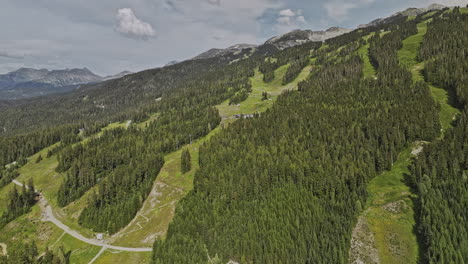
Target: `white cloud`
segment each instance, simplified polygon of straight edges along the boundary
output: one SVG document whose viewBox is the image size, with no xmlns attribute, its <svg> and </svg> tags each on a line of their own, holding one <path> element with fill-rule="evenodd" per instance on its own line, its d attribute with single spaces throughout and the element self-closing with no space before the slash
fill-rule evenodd
<svg viewBox="0 0 468 264">
<path fill-rule="evenodd" d="M 298 16 L 297 19 L 298 22 L 302 23 L 306 23 L 306 21 L 304 17 L 305 16 Z"/>
<path fill-rule="evenodd" d="M 156 33 L 152 26 L 148 23 L 142 21 L 136 17 L 132 9 L 128 8 L 123 8 L 119 9 L 118 8 L 117 17 L 118 22 L 117 31 L 125 36 L 133 38 L 146 39 L 150 37 L 155 37 Z"/>
<path fill-rule="evenodd" d="M 324 8 L 326 9 L 327 13 L 328 16 L 336 20 L 341 21 L 345 19 L 348 14 L 350 9 L 352 9 L 356 7 L 356 5 L 352 3 L 332 2 L 328 2 L 324 4 Z"/>
<path fill-rule="evenodd" d="M 278 16 L 276 20 L 279 24 L 286 26 L 297 26 L 298 24 L 302 24 L 306 23 L 305 17 L 302 14 L 303 11 L 301 9 L 294 11 L 290 9 L 284 9 L 279 11 Z"/>
<path fill-rule="evenodd" d="M 24 58 L 24 55 L 16 54 L 4 51 L 0 51 L 0 57 L 2 57 L 14 59 L 20 59 Z"/>
<path fill-rule="evenodd" d="M 278 17 L 277 20 L 280 24 L 289 25 L 291 25 L 291 17 L 287 16 L 280 16 L 282 17 Z"/>
<path fill-rule="evenodd" d="M 280 16 L 287 17 L 292 17 L 296 15 L 296 13 L 290 9 L 283 9 L 285 10 L 281 10 L 279 13 Z"/>
<path fill-rule="evenodd" d="M 209 3 L 214 5 L 218 5 L 218 7 L 221 3 L 221 0 L 207 0 L 208 2 Z"/>
<path fill-rule="evenodd" d="M 339 0 L 337 1 L 333 1 L 324 3 L 323 6 L 326 10 L 328 16 L 338 21 L 343 21 L 347 19 L 350 10 L 353 9 L 365 6 L 366 5 L 372 4 L 375 0 L 357 0 L 345 1 Z"/>
</svg>

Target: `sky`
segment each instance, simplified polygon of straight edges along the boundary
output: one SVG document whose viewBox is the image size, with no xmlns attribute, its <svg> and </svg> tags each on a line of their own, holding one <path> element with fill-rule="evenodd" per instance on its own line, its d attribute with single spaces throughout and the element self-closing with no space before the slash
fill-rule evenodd
<svg viewBox="0 0 468 264">
<path fill-rule="evenodd" d="M 110 75 L 126 70 L 134 72 L 162 66 L 171 61 L 179 61 L 188 59 L 211 48 L 225 48 L 238 43 L 260 44 L 269 38 L 296 29 L 324 30 L 332 26 L 338 26 L 352 29 L 359 25 L 380 17 L 385 17 L 409 7 L 425 7 L 434 2 L 429 0 L 126 0 L 0 0 L 0 73 L 5 73 L 23 67 L 55 69 L 74 68 L 87 68 L 100 75 Z M 466 5 L 468 0 L 439 0 L 438 3 L 451 6 L 456 5 Z"/>
</svg>

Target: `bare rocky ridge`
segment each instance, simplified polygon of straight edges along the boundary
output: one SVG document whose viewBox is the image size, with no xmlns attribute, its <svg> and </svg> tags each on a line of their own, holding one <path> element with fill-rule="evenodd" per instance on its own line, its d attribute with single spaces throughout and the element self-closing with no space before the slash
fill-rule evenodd
<svg viewBox="0 0 468 264">
<path fill-rule="evenodd" d="M 262 45 L 271 45 L 281 50 L 303 44 L 307 42 L 318 41 L 323 41 L 349 32 L 353 30 L 351 30 L 338 27 L 332 27 L 328 29 L 323 31 L 301 30 L 295 30 L 282 35 L 271 38 Z M 256 50 L 258 46 L 250 44 L 237 44 L 230 47 L 223 49 L 214 48 L 200 54 L 191 60 L 206 59 L 217 57 L 232 55 L 237 55 L 246 50 L 252 52 Z M 171 65 L 170 63 L 165 66 Z"/>
<path fill-rule="evenodd" d="M 266 41 L 265 44 L 270 44 L 276 47 L 281 50 L 303 44 L 307 42 L 313 42 L 323 41 L 349 32 L 353 30 L 337 27 L 332 27 L 324 31 L 299 30 L 295 30 L 280 36 L 274 37 Z"/>
<path fill-rule="evenodd" d="M 248 44 L 237 44 L 232 46 L 225 49 L 220 49 L 214 48 L 200 54 L 193 58 L 192 57 L 193 60 L 202 59 L 206 59 L 226 55 L 239 53 L 246 49 L 247 49 L 251 50 L 256 48 L 257 46 L 256 45 Z"/>
<path fill-rule="evenodd" d="M 425 12 L 430 11 L 440 10 L 446 8 L 446 6 L 439 4 L 435 3 L 425 8 L 409 8 L 403 11 L 395 13 L 389 17 L 385 18 L 379 18 L 374 20 L 367 24 L 362 24 L 358 26 L 358 28 L 362 28 L 369 27 L 392 22 L 394 18 L 401 16 L 405 16 L 409 17 L 412 16 L 416 16 Z"/>
</svg>

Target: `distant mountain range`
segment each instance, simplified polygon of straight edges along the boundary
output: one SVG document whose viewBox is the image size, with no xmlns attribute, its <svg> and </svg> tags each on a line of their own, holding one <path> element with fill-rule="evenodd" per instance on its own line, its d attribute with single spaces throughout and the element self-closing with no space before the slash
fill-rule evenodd
<svg viewBox="0 0 468 264">
<path fill-rule="evenodd" d="M 103 77 L 95 74 L 86 68 L 80 69 L 49 70 L 45 69 L 19 68 L 21 69 L 0 75 L 0 100 L 4 100 L 21 99 L 44 95 L 55 93 L 67 92 L 77 88 L 83 84 L 94 83 L 122 77 L 132 72 L 125 71 L 115 75 Z"/>
</svg>

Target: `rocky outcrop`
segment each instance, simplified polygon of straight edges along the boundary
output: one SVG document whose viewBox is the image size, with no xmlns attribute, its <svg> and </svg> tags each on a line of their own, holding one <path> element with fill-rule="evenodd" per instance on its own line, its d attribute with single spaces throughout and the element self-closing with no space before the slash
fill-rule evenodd
<svg viewBox="0 0 468 264">
<path fill-rule="evenodd" d="M 220 49 L 214 48 L 200 54 L 192 59 L 195 60 L 202 59 L 206 59 L 220 56 L 231 55 L 236 55 L 240 53 L 245 50 L 249 50 L 251 51 L 257 47 L 256 45 L 246 44 L 237 44 L 232 46 L 225 49 Z"/>
<path fill-rule="evenodd" d="M 362 28 L 380 25 L 381 24 L 391 23 L 395 18 L 402 16 L 410 17 L 412 16 L 416 16 L 423 13 L 428 11 L 441 10 L 445 8 L 446 8 L 446 6 L 438 4 L 433 4 L 425 8 L 409 8 L 405 10 L 394 14 L 389 17 L 385 18 L 381 18 L 374 20 L 367 24 L 362 24 L 358 26 L 358 28 Z"/>
<path fill-rule="evenodd" d="M 349 32 L 353 30 L 337 27 L 332 27 L 324 31 L 299 30 L 295 30 L 280 36 L 274 37 L 266 41 L 265 44 L 270 44 L 276 47 L 281 50 L 303 44 L 307 42 L 315 41 L 315 42 L 319 41 L 323 41 Z"/>
</svg>

